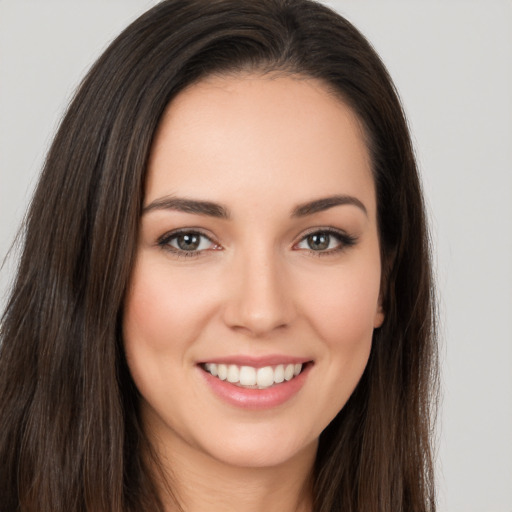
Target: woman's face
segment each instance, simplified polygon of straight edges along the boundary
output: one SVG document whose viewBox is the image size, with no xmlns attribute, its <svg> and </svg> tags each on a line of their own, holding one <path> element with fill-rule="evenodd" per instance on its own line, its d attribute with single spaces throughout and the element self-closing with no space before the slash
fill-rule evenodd
<svg viewBox="0 0 512 512">
<path fill-rule="evenodd" d="M 174 99 L 164 115 L 151 152 L 136 260 L 124 313 L 124 342 L 129 368 L 142 397 L 141 409 L 146 428 L 162 445 L 237 466 L 273 466 L 316 451 L 318 437 L 350 397 L 368 361 L 373 331 L 384 319 L 379 303 L 381 269 L 376 216 L 376 201 L 369 156 L 357 118 L 349 108 L 329 93 L 320 81 L 298 77 L 243 75 L 211 78 L 188 88 Z"/>
</svg>

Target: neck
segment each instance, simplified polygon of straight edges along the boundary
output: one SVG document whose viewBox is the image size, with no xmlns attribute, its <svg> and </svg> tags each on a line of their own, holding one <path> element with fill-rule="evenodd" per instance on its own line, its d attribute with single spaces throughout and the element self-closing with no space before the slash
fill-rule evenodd
<svg viewBox="0 0 512 512">
<path fill-rule="evenodd" d="M 233 466 L 213 458 L 182 441 L 178 441 L 168 444 L 156 446 L 159 460 L 159 469 L 156 473 L 162 476 L 158 480 L 161 498 L 166 512 L 202 512 L 206 510 L 213 512 L 262 512 L 312 512 L 312 475 L 317 443 L 307 447 L 290 459 L 278 465 L 270 467 L 247 467 Z"/>
</svg>

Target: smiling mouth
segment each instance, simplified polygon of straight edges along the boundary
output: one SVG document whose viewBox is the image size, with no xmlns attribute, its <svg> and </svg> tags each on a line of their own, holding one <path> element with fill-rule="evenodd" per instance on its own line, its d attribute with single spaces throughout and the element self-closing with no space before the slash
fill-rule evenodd
<svg viewBox="0 0 512 512">
<path fill-rule="evenodd" d="M 236 386 L 249 389 L 266 389 L 279 384 L 292 380 L 300 374 L 308 363 L 286 364 L 280 364 L 272 366 L 266 366 L 258 368 L 250 366 L 242 366 L 231 364 L 203 363 L 201 366 L 203 370 L 220 380 L 228 382 Z"/>
</svg>

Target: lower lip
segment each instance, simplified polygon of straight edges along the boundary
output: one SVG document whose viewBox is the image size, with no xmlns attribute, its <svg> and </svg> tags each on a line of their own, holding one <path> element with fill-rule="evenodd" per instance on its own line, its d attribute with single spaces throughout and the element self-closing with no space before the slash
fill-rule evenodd
<svg viewBox="0 0 512 512">
<path fill-rule="evenodd" d="M 311 368 L 312 364 L 308 363 L 303 369 L 300 374 L 292 379 L 265 389 L 249 389 L 237 386 L 229 382 L 220 380 L 201 368 L 202 367 L 198 367 L 212 391 L 220 398 L 229 404 L 240 408 L 256 410 L 270 409 L 282 405 L 294 397 L 300 390 L 304 384 Z"/>
</svg>

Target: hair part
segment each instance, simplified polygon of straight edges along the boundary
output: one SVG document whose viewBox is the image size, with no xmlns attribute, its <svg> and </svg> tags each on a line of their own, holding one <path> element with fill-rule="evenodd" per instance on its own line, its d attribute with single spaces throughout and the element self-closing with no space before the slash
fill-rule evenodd
<svg viewBox="0 0 512 512">
<path fill-rule="evenodd" d="M 382 301 L 387 318 L 375 333 L 369 362 L 362 378 L 347 404 L 321 435 L 315 470 L 315 512 L 435 511 L 431 432 L 437 381 L 434 302 L 428 234 L 420 184 L 407 125 L 396 90 L 382 62 L 365 38 L 347 21 L 323 5 L 307 0 L 166 0 L 136 20 L 111 44 L 82 82 L 52 144 L 25 224 L 23 252 L 16 281 L 1 324 L 0 367 L 0 500 L 5 510 L 110 511 L 163 510 L 155 481 L 155 459 L 138 414 L 138 393 L 127 368 L 122 345 L 121 317 L 134 260 L 147 164 L 155 133 L 167 104 L 183 89 L 211 75 L 282 72 L 318 79 L 354 110 L 363 125 L 371 157 L 377 197 L 379 232 L 383 264 Z"/>
</svg>

